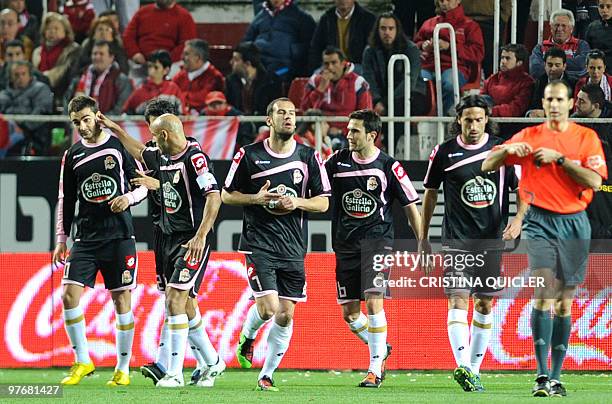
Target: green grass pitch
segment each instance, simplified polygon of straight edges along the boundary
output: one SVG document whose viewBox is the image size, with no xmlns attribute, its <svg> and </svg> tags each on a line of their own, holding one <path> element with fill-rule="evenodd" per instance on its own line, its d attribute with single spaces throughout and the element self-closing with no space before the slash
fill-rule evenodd
<svg viewBox="0 0 612 404">
<path fill-rule="evenodd" d="M 527 400 L 538 401 L 547 400 L 530 397 L 533 375 L 522 372 L 483 373 L 483 382 L 487 391 L 483 393 L 464 393 L 452 379 L 451 372 L 405 371 L 390 371 L 381 389 L 363 389 L 355 387 L 364 373 L 327 371 L 276 371 L 274 380 L 281 391 L 277 393 L 254 391 L 258 371 L 229 370 L 217 379 L 215 387 L 210 389 L 188 386 L 178 389 L 157 389 L 134 368 L 131 373 L 132 383 L 128 388 L 109 388 L 104 384 L 112 376 L 112 369 L 97 369 L 94 375 L 83 380 L 80 385 L 63 388 L 63 398 L 50 399 L 43 402 L 97 403 L 132 402 L 151 404 L 160 402 L 171 403 L 274 403 L 278 402 L 287 403 L 329 402 L 336 403 L 444 403 L 448 404 L 467 403 L 523 403 Z M 612 372 L 602 373 L 572 373 L 563 375 L 569 395 L 562 401 L 591 404 L 612 402 Z M 0 369 L 0 383 L 57 383 L 64 375 L 67 369 L 46 369 L 24 370 Z M 0 402 L 10 402 L 6 397 L 0 397 Z M 185 372 L 185 380 L 189 380 L 189 373 Z"/>
</svg>

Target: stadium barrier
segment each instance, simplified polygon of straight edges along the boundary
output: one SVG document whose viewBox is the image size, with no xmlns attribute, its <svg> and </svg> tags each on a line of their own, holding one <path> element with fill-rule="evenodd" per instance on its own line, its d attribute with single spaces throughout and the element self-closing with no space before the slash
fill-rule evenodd
<svg viewBox="0 0 612 404">
<path fill-rule="evenodd" d="M 0 367 L 36 367 L 69 366 L 73 360 L 72 350 L 63 327 L 61 293 L 62 267 L 52 268 L 50 253 L 0 254 L 0 265 L 7 275 L 4 281 L 4 291 L 0 300 Z M 308 302 L 297 305 L 292 343 L 282 363 L 283 368 L 308 369 L 366 369 L 368 362 L 368 349 L 348 329 L 341 317 L 341 311 L 336 301 L 333 255 L 328 253 L 310 253 L 306 260 L 308 288 Z M 446 323 L 447 302 L 441 297 L 419 299 L 399 298 L 388 300 L 385 305 L 389 325 L 388 340 L 393 346 L 393 354 L 387 362 L 388 369 L 450 369 L 455 366 L 447 338 Z M 200 307 L 206 328 L 212 342 L 230 366 L 237 367 L 234 353 L 241 325 L 252 302 L 241 253 L 215 253 L 211 257 L 200 291 Z M 590 276 L 579 292 L 573 310 L 573 325 L 565 368 L 575 370 L 609 370 L 612 362 L 612 288 L 601 287 L 601 283 Z M 482 368 L 501 370 L 535 370 L 529 319 L 531 308 L 529 300 L 522 292 L 513 297 L 496 301 L 493 309 L 494 323 L 490 347 Z M 152 252 L 140 252 L 138 256 L 138 287 L 131 293 L 136 326 L 131 366 L 136 367 L 154 359 L 158 335 L 163 322 L 164 302 L 155 286 L 154 259 Z M 115 329 L 113 304 L 99 277 L 95 288 L 86 290 L 81 300 L 85 315 L 91 358 L 97 366 L 115 366 Z M 524 272 L 527 260 L 525 256 L 505 257 L 506 275 Z M 260 367 L 264 359 L 268 323 L 260 332 L 255 348 L 255 364 Z M 611 263 L 605 256 L 591 257 L 590 273 L 604 273 Z M 186 367 L 194 367 L 194 361 L 188 349 Z"/>
</svg>

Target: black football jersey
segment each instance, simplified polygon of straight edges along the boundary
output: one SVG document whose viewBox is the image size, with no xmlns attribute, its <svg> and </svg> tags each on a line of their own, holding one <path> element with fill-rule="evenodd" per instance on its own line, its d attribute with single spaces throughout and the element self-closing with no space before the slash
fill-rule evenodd
<svg viewBox="0 0 612 404">
<path fill-rule="evenodd" d="M 502 167 L 497 171 L 485 172 L 481 170 L 482 163 L 495 145 L 503 143 L 502 139 L 485 134 L 485 138 L 477 145 L 464 144 L 459 136 L 436 146 L 429 157 L 429 164 L 423 187 L 430 189 L 438 189 L 443 182 L 444 196 L 444 213 L 442 229 L 442 241 L 459 243 L 462 241 L 484 239 L 492 240 L 501 238 L 502 232 L 507 223 L 509 202 L 509 192 L 518 188 L 518 181 L 513 167 Z"/>
<path fill-rule="evenodd" d="M 90 144 L 82 140 L 72 145 L 64 154 L 61 165 L 56 230 L 58 241 L 65 241 L 69 235 L 73 221 L 77 224 L 74 240 L 91 241 L 128 238 L 134 235 L 132 219 L 129 209 L 119 213 L 112 213 L 109 202 L 118 196 L 126 194 L 132 205 L 144 199 L 147 195 L 146 188 L 142 187 L 130 191 L 129 179 L 136 177 L 136 163 L 116 137 L 103 130 L 104 134 L 99 143 Z M 78 199 L 78 212 L 75 219 L 75 208 Z"/>
<path fill-rule="evenodd" d="M 181 152 L 173 156 L 163 155 L 158 147 L 148 147 L 143 150 L 142 155 L 146 169 L 157 173 L 157 178 L 160 182 L 160 193 L 161 215 L 160 226 L 163 233 L 168 235 L 177 232 L 196 232 L 201 223 L 207 194 L 211 192 L 219 192 L 218 184 L 214 174 L 214 169 L 211 161 L 207 155 L 201 151 L 197 143 L 188 142 L 186 148 Z"/>
<path fill-rule="evenodd" d="M 329 181 L 319 153 L 307 146 L 295 143 L 292 151 L 282 155 L 275 153 L 271 150 L 267 140 L 248 145 L 238 151 L 234 158 L 224 185 L 225 189 L 229 192 L 237 191 L 246 194 L 256 194 L 268 179 L 271 184 L 268 192 L 304 198 L 330 195 Z M 243 224 L 239 250 L 246 253 L 255 252 L 268 254 L 283 260 L 301 260 L 305 256 L 307 248 L 307 212 L 297 209 L 291 212 L 283 212 L 267 207 L 255 205 L 247 205 L 243 211 Z"/>
<path fill-rule="evenodd" d="M 148 196 L 148 213 L 151 218 L 154 225 L 158 226 L 160 222 L 161 212 L 161 204 L 160 197 L 161 189 L 156 191 L 149 191 Z M 186 138 L 190 144 L 200 149 L 200 146 L 196 139 L 191 137 L 186 137 Z M 158 173 L 154 170 L 149 170 L 144 173 L 151 177 L 158 178 Z M 155 141 L 151 140 L 144 144 L 148 147 L 157 147 Z"/>
<path fill-rule="evenodd" d="M 356 154 L 347 149 L 343 149 L 333 154 L 325 163 L 326 168 L 332 187 L 333 208 L 332 213 L 332 245 L 335 252 L 353 252 L 360 251 L 362 244 L 362 240 L 387 240 L 391 242 L 394 236 L 392 209 L 393 200 L 397 200 L 403 207 L 419 201 L 419 197 L 406 172 L 400 163 L 379 149 L 374 156 L 366 160 L 359 159 Z"/>
</svg>

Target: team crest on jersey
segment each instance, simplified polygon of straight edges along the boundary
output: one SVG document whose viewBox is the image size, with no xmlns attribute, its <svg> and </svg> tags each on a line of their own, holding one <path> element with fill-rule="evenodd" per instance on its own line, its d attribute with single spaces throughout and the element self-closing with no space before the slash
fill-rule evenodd
<svg viewBox="0 0 612 404">
<path fill-rule="evenodd" d="M 373 177 L 369 177 L 367 181 L 366 187 L 368 191 L 372 191 L 376 189 L 378 186 L 378 182 L 376 177 L 372 176 Z"/>
<path fill-rule="evenodd" d="M 99 204 L 110 200 L 117 192 L 117 183 L 112 177 L 95 173 L 84 180 L 81 186 L 81 193 L 86 201 Z"/>
<path fill-rule="evenodd" d="M 342 201 L 341 201 L 343 209 L 348 215 L 354 218 L 361 219 L 369 217 L 376 211 L 377 205 L 375 199 L 369 194 L 359 189 L 355 189 L 352 191 L 346 192 L 342 197 Z"/>
<path fill-rule="evenodd" d="M 299 169 L 295 169 L 293 172 L 293 182 L 294 184 L 298 184 L 302 182 L 303 178 L 303 176 Z"/>
<path fill-rule="evenodd" d="M 110 155 L 106 157 L 104 161 L 105 168 L 106 170 L 110 170 L 114 168 L 116 164 L 115 161 L 112 156 L 110 156 Z"/>
<path fill-rule="evenodd" d="M 129 284 L 132 282 L 133 278 L 129 270 L 125 270 L 122 274 L 122 284 Z"/>
<path fill-rule="evenodd" d="M 297 197 L 297 193 L 294 189 L 283 184 L 279 184 L 278 186 L 269 190 L 270 193 L 275 193 L 284 196 L 288 196 Z M 264 206 L 264 209 L 269 213 L 276 215 L 285 215 L 291 213 L 288 211 L 279 211 L 275 209 L 271 209 L 269 206 Z"/>
<path fill-rule="evenodd" d="M 169 182 L 165 182 L 162 187 L 162 195 L 163 195 L 165 211 L 170 214 L 176 213 L 180 208 L 182 204 L 182 200 L 180 195 L 176 189 Z"/>
<path fill-rule="evenodd" d="M 466 182 L 462 187 L 460 193 L 462 201 L 467 205 L 473 208 L 484 208 L 494 204 L 497 193 L 497 188 L 495 183 L 489 179 L 477 175 L 476 177 Z"/>
<path fill-rule="evenodd" d="M 177 184 L 180 180 L 180 172 L 181 171 L 177 170 L 174 175 L 173 178 L 172 182 L 173 184 Z"/>
<path fill-rule="evenodd" d="M 181 270 L 179 274 L 179 277 L 178 281 L 181 282 L 188 282 L 190 279 L 190 273 L 189 269 L 185 268 Z"/>
</svg>

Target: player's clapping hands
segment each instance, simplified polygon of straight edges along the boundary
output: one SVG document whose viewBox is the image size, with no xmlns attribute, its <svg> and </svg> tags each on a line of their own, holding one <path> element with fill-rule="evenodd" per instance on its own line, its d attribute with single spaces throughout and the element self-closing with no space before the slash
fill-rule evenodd
<svg viewBox="0 0 612 404">
<path fill-rule="evenodd" d="M 128 198 L 124 195 L 121 195 L 109 201 L 110 208 L 113 213 L 120 213 L 126 210 L 130 205 Z"/>
<path fill-rule="evenodd" d="M 133 185 L 137 187 L 140 186 L 145 186 L 148 190 L 155 191 L 160 188 L 160 183 L 158 179 L 148 176 L 142 171 L 136 170 L 138 177 L 131 179 L 130 182 Z"/>
</svg>

